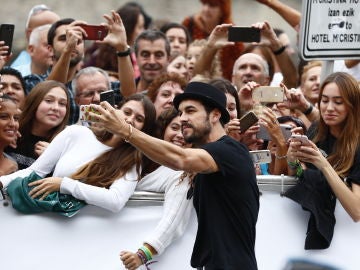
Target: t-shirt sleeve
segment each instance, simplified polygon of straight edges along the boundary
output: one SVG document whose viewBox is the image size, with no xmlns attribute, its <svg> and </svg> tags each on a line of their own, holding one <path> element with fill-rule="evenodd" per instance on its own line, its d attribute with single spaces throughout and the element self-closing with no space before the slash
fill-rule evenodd
<svg viewBox="0 0 360 270">
<path fill-rule="evenodd" d="M 356 153 L 354 160 L 354 163 L 347 178 L 347 181 L 351 183 L 354 183 L 360 185 L 360 151 L 359 149 Z"/>
</svg>

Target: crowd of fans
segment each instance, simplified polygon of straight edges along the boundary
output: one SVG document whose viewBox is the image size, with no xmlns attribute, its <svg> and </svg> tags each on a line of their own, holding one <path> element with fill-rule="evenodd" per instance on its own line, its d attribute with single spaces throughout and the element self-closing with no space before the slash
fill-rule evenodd
<svg viewBox="0 0 360 270">
<path fill-rule="evenodd" d="M 1 99 L 0 106 L 0 138 L 2 154 L 0 161 L 0 186 L 5 189 L 17 176 L 25 177 L 35 172 L 42 178 L 32 184 L 31 197 L 43 199 L 53 191 L 71 195 L 77 199 L 115 212 L 120 210 L 135 190 L 165 192 L 164 216 L 154 233 L 144 240 L 144 244 L 136 253 L 123 252 L 121 257 L 128 269 L 134 269 L 152 259 L 154 255 L 162 253 L 174 238 L 182 234 L 189 219 L 191 200 L 186 198 L 192 185 L 193 172 L 179 172 L 153 162 L 128 142 L 131 138 L 122 138 L 106 130 L 97 123 L 78 120 L 80 106 L 100 103 L 100 93 L 113 89 L 116 103 L 115 107 L 130 126 L 130 136 L 133 128 L 182 147 L 190 148 L 195 146 L 183 139 L 181 118 L 172 101 L 184 91 L 190 82 L 203 82 L 226 94 L 226 106 L 231 120 L 224 125 L 226 133 L 234 140 L 245 145 L 249 151 L 270 150 L 271 162 L 263 164 L 254 163 L 255 174 L 290 175 L 303 179 L 302 183 L 321 181 L 321 185 L 314 185 L 314 189 L 321 187 L 335 196 L 354 221 L 360 221 L 360 179 L 359 170 L 360 123 L 357 117 L 360 113 L 359 60 L 337 60 L 336 70 L 325 78 L 321 77 L 323 65 L 321 61 L 300 61 L 299 65 L 292 60 L 295 52 L 286 34 L 280 29 L 275 29 L 269 21 L 254 21 L 251 27 L 259 29 L 261 38 L 259 43 L 228 42 L 228 29 L 233 25 L 231 0 L 201 0 L 201 9 L 180 22 L 167 21 L 160 24 L 138 4 L 130 2 L 104 16 L 104 24 L 108 32 L 106 38 L 95 42 L 85 41 L 88 35 L 77 18 L 61 18 L 46 5 L 37 5 L 30 10 L 26 25 L 27 46 L 16 58 L 0 40 Z M 256 0 L 261 4 L 268 6 L 278 13 L 298 32 L 301 13 L 278 0 Z M 256 100 L 252 94 L 263 86 L 281 87 L 284 99 L 276 102 Z M 254 112 L 259 120 L 246 130 L 241 129 L 241 118 L 249 112 Z M 294 192 L 306 192 L 300 184 L 289 191 L 288 197 L 292 198 Z M 283 132 L 283 126 L 290 126 L 291 136 Z M 265 138 L 260 136 L 260 129 L 269 135 Z M 298 135 L 307 135 L 308 139 L 300 140 Z"/>
</svg>

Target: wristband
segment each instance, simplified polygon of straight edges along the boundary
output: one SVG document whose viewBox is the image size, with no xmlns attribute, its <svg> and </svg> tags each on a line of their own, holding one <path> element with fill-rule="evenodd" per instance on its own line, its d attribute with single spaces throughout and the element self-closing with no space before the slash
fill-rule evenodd
<svg viewBox="0 0 360 270">
<path fill-rule="evenodd" d="M 124 57 L 129 56 L 131 52 L 130 47 L 131 46 L 127 46 L 127 49 L 126 50 L 121 52 L 117 51 L 116 53 L 118 57 Z"/>
<path fill-rule="evenodd" d="M 145 246 L 141 246 L 139 249 L 140 250 L 145 254 L 147 261 L 153 260 L 152 259 L 152 254 L 150 250 Z"/>
<path fill-rule="evenodd" d="M 287 46 L 283 46 L 278 49 L 278 50 L 272 52 L 276 55 L 279 55 L 285 51 L 286 47 Z"/>
<path fill-rule="evenodd" d="M 310 103 L 309 109 L 308 107 L 303 113 L 304 115 L 308 115 L 312 112 L 313 108 L 313 105 Z"/>
</svg>

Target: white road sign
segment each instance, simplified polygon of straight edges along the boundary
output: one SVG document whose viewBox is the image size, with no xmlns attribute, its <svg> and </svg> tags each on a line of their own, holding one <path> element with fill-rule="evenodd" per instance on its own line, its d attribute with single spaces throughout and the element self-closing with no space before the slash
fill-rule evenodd
<svg viewBox="0 0 360 270">
<path fill-rule="evenodd" d="M 303 0 L 302 11 L 301 31 L 300 36 L 300 51 L 303 58 L 307 60 L 320 59 L 326 60 L 343 59 L 351 59 L 360 58 L 360 0 Z"/>
</svg>

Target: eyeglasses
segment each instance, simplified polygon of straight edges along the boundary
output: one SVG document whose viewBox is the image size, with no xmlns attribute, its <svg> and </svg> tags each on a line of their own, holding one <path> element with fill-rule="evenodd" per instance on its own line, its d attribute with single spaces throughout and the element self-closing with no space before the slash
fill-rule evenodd
<svg viewBox="0 0 360 270">
<path fill-rule="evenodd" d="M 85 91 L 81 93 L 77 94 L 77 96 L 82 96 L 84 98 L 92 98 L 96 95 L 94 94 L 99 94 L 103 92 L 107 91 L 107 89 L 98 89 L 100 90 L 95 90 Z"/>
</svg>

